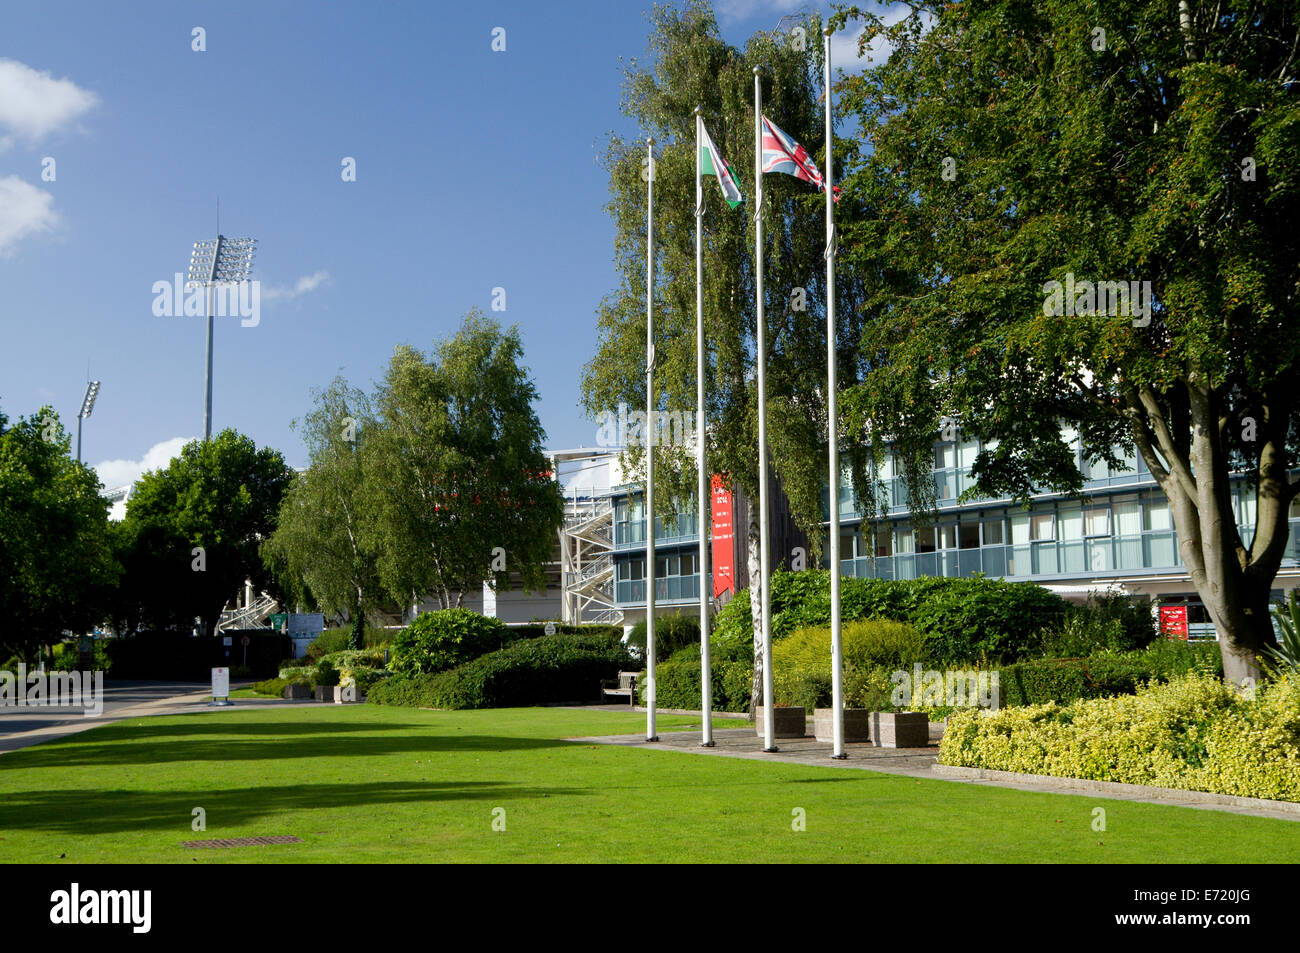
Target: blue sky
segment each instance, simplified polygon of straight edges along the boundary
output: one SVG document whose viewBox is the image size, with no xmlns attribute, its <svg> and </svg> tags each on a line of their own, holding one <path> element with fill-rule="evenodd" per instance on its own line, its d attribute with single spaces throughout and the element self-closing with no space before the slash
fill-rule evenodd
<svg viewBox="0 0 1300 953">
<path fill-rule="evenodd" d="M 0 49 L 0 408 L 13 419 L 51 403 L 72 432 L 88 371 L 103 387 L 85 431 L 83 456 L 111 487 L 162 464 L 203 427 L 204 319 L 155 316 L 153 284 L 186 269 L 192 242 L 214 236 L 219 195 L 222 234 L 259 239 L 255 270 L 263 295 L 259 325 L 244 328 L 237 317 L 218 318 L 215 337 L 214 431 L 233 426 L 302 466 L 306 453 L 289 423 L 309 408 L 311 391 L 341 372 L 355 385 L 370 387 L 399 342 L 423 348 L 454 333 L 467 309 L 491 310 L 493 288 L 505 288 L 506 311 L 492 316 L 520 328 L 550 448 L 595 444 L 595 425 L 578 410 L 578 371 L 594 352 L 596 305 L 616 284 L 605 178 L 597 159 L 607 133 L 637 134 L 620 112 L 621 58 L 645 58 L 649 0 L 537 3 L 45 3 L 8 5 Z M 725 0 L 716 4 L 725 39 L 737 45 L 794 9 L 829 9 L 829 4 L 770 0 Z M 356 182 L 341 179 L 343 157 L 356 160 Z M 505 52 L 491 50 L 495 27 L 505 28 Z M 204 28 L 206 51 L 192 50 L 194 27 Z"/>
</svg>

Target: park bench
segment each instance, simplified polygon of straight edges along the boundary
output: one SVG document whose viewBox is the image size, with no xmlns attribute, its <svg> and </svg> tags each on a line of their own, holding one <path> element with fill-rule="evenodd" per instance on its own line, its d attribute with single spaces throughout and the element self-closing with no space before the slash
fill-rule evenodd
<svg viewBox="0 0 1300 953">
<path fill-rule="evenodd" d="M 637 698 L 636 694 L 637 680 L 640 672 L 619 672 L 617 680 L 603 680 L 601 684 L 602 700 L 607 696 L 628 696 L 630 706 L 635 706 Z"/>
</svg>

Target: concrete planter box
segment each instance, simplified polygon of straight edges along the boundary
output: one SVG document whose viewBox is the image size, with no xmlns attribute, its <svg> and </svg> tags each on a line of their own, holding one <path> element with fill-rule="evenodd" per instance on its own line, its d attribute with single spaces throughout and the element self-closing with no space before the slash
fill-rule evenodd
<svg viewBox="0 0 1300 953">
<path fill-rule="evenodd" d="M 843 727 L 844 741 L 858 743 L 870 741 L 870 712 L 866 709 L 844 709 L 843 714 Z M 819 742 L 833 743 L 833 708 L 817 708 L 814 713 L 814 735 Z"/>
<path fill-rule="evenodd" d="M 335 703 L 343 703 L 342 695 L 343 689 L 340 685 L 331 687 L 323 686 L 317 686 L 314 691 L 315 700 L 320 702 Z"/>
<path fill-rule="evenodd" d="M 929 718 L 924 712 L 872 712 L 870 718 L 870 732 L 876 746 L 891 748 L 914 748 L 927 747 L 929 742 Z"/>
<path fill-rule="evenodd" d="M 779 738 L 801 738 L 806 736 L 806 709 L 802 707 L 774 707 L 774 737 Z M 763 712 L 761 706 L 756 712 L 755 721 L 756 735 L 760 738 L 765 738 Z"/>
<path fill-rule="evenodd" d="M 285 686 L 283 697 L 290 700 L 301 699 L 306 699 L 310 698 L 312 694 L 310 686 L 303 684 L 291 684 Z"/>
</svg>

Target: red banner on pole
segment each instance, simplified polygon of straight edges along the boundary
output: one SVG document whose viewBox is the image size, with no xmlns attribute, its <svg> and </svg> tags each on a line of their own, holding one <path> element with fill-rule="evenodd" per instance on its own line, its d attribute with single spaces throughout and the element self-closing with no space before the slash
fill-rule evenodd
<svg viewBox="0 0 1300 953">
<path fill-rule="evenodd" d="M 713 597 L 717 598 L 725 593 L 735 592 L 733 502 L 729 485 L 722 476 L 712 475 L 711 483 Z"/>
</svg>

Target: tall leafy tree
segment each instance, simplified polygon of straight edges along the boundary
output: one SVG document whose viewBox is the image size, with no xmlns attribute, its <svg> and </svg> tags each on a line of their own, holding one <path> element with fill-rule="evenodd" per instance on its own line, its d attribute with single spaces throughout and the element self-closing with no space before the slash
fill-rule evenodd
<svg viewBox="0 0 1300 953">
<path fill-rule="evenodd" d="M 456 335 L 437 344 L 428 356 L 409 346 L 398 347 L 373 399 L 374 419 L 367 428 L 362 454 L 368 504 L 363 541 L 376 552 L 379 576 L 390 596 L 401 603 L 432 592 L 444 607 L 461 604 L 466 593 L 479 590 L 485 581 L 504 587 L 511 572 L 519 572 L 526 590 L 545 586 L 545 565 L 553 559 L 556 535 L 563 518 L 563 500 L 543 448 L 545 435 L 533 407 L 538 392 L 521 363 L 524 350 L 516 327 L 504 330 L 480 311 L 471 311 Z"/>
<path fill-rule="evenodd" d="M 337 377 L 327 388 L 315 394 L 315 407 L 296 427 L 301 432 L 309 453 L 309 467 L 292 482 L 281 504 L 277 527 L 262 549 L 264 559 L 296 598 L 313 603 L 326 612 L 346 614 L 351 621 L 350 643 L 356 648 L 363 647 L 366 614 L 389 605 L 379 580 L 376 553 L 365 524 L 368 492 L 361 449 L 373 430 L 366 395 Z M 385 492 L 381 484 L 372 492 Z"/>
<path fill-rule="evenodd" d="M 248 579 L 263 587 L 273 583 L 258 552 L 262 542 L 273 533 L 283 499 L 294 475 L 279 452 L 270 448 L 257 448 L 252 439 L 229 428 L 207 441 L 192 441 L 166 467 L 143 475 L 128 503 L 123 533 L 127 535 L 129 583 L 140 601 L 134 613 L 143 620 L 162 627 L 186 627 L 195 618 L 202 618 L 206 632 L 214 635 L 223 607 Z"/>
<path fill-rule="evenodd" d="M 742 209 L 727 208 L 710 179 L 705 179 L 704 255 L 707 445 L 710 470 L 728 474 L 755 503 L 748 528 L 749 578 L 759 579 L 756 352 L 753 68 L 760 68 L 765 113 L 824 165 L 824 126 L 821 103 L 822 25 L 815 17 L 787 30 L 755 33 L 742 51 L 724 42 L 708 3 L 689 2 L 680 7 L 656 6 L 650 14 L 649 61 L 630 64 L 625 75 L 623 112 L 656 141 L 655 216 L 656 252 L 655 318 L 656 402 L 667 413 L 692 413 L 696 406 L 695 333 L 695 108 L 698 104 L 714 142 L 734 168 L 746 200 Z M 769 462 L 790 500 L 793 518 L 819 547 L 826 468 L 824 195 L 789 175 L 765 176 L 764 226 Z M 645 409 L 646 197 L 644 140 L 614 135 L 603 156 L 609 176 L 619 287 L 604 300 L 598 313 L 598 351 L 582 371 L 583 406 L 592 417 L 617 410 L 619 404 Z M 671 513 L 673 499 L 693 499 L 696 485 L 692 446 L 656 448 L 656 506 Z M 840 312 L 840 380 L 850 385 L 861 377 L 854 347 L 860 335 L 860 292 L 852 275 L 836 283 Z M 761 597 L 755 584 L 750 589 L 756 651 L 752 701 L 761 697 Z M 624 453 L 627 470 L 644 474 L 644 447 L 631 447 Z M 791 554 L 772 552 L 774 567 Z M 837 165 L 848 156 L 837 151 Z"/>
<path fill-rule="evenodd" d="M 33 416 L 20 419 L 11 427 L 7 417 L 0 412 L 0 568 L 0 645 L 29 658 L 37 648 L 60 642 L 64 630 L 84 631 L 102 620 L 108 592 L 120 572 L 109 539 L 108 503 L 100 494 L 102 487 L 93 471 L 71 458 L 69 438 L 53 409 L 46 407 Z"/>
<path fill-rule="evenodd" d="M 1120 465 L 1114 446 L 1141 456 L 1170 501 L 1181 557 L 1220 634 L 1227 680 L 1259 677 L 1258 653 L 1273 642 L 1267 599 L 1288 539 L 1288 510 L 1298 490 L 1296 448 L 1300 181 L 1300 10 L 1292 0 L 1042 0 L 1022 4 L 920 1 L 893 27 L 857 9 L 839 15 L 866 20 L 868 41 L 885 35 L 894 49 L 886 65 L 841 80 L 842 102 L 861 124 L 865 154 L 845 184 L 864 213 L 844 227 L 844 260 L 870 283 L 869 320 L 860 344 L 871 373 L 845 396 L 853 431 L 927 448 L 944 414 L 954 415 L 965 432 L 991 443 L 973 464 L 981 493 L 1027 499 L 1034 489 L 1078 490 L 1082 477 L 1058 426 L 1077 426 L 1087 460 Z M 1118 313 L 1096 300 L 1099 282 L 1151 283 L 1150 312 Z M 1233 471 L 1245 471 L 1256 500 L 1253 532 L 1238 524 L 1229 483 Z M 913 478 L 928 464 L 923 453 L 913 453 Z"/>
</svg>

